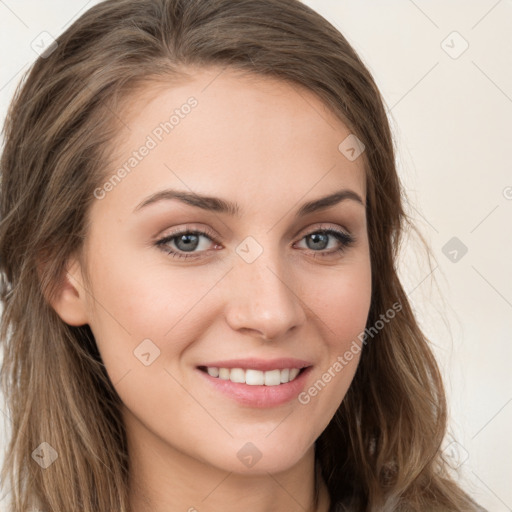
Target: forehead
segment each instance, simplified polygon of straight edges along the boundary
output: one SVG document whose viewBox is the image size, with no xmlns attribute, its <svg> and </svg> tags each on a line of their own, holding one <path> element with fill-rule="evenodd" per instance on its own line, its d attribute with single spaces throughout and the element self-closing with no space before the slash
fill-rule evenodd
<svg viewBox="0 0 512 512">
<path fill-rule="evenodd" d="M 218 68 L 188 69 L 186 78 L 176 81 L 148 83 L 126 98 L 119 115 L 125 125 L 119 127 L 119 135 L 112 146 L 113 164 L 105 174 L 106 180 L 124 165 L 123 182 L 109 194 L 110 200 L 119 195 L 122 188 L 124 198 L 134 205 L 139 203 L 142 195 L 166 186 L 216 195 L 223 191 L 241 197 L 239 203 L 253 199 L 259 194 L 284 200 L 301 197 L 311 191 L 312 196 L 346 185 L 356 189 L 364 199 L 366 185 L 363 159 L 349 160 L 338 147 L 350 135 L 350 130 L 313 92 L 294 84 L 260 75 L 243 74 L 235 70 Z M 148 146 L 143 157 L 134 155 Z M 287 194 L 276 194 L 286 188 Z"/>
</svg>

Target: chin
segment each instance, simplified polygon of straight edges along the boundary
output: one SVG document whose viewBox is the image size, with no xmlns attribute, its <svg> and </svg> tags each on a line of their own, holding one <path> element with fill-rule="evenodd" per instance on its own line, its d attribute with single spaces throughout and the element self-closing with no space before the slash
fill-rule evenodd
<svg viewBox="0 0 512 512">
<path fill-rule="evenodd" d="M 309 449 L 306 446 L 303 451 L 298 444 L 289 438 L 285 441 L 277 437 L 271 441 L 272 434 L 266 439 L 255 440 L 254 442 L 237 440 L 225 447 L 220 449 L 220 458 L 213 454 L 210 463 L 213 463 L 222 470 L 235 473 L 242 475 L 265 475 L 269 473 L 277 473 L 286 471 L 295 465 L 305 456 Z M 283 446 L 286 441 L 286 446 L 283 451 Z M 314 445 L 310 447 L 314 451 Z"/>
</svg>

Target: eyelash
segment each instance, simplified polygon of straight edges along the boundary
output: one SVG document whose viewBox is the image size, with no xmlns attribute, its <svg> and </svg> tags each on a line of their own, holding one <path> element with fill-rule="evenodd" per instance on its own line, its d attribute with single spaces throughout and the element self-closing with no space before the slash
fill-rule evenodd
<svg viewBox="0 0 512 512">
<path fill-rule="evenodd" d="M 217 243 L 213 234 L 209 230 L 195 229 L 186 229 L 171 234 L 157 241 L 155 245 L 166 253 L 174 257 L 182 259 L 192 258 L 196 259 L 202 257 L 193 255 L 194 253 L 188 254 L 176 251 L 165 246 L 171 241 L 184 235 L 202 235 L 208 238 L 213 242 Z M 339 248 L 328 252 L 320 251 L 311 251 L 315 255 L 312 257 L 317 257 L 317 252 L 320 257 L 331 257 L 340 254 L 353 245 L 356 241 L 353 236 L 343 231 L 331 228 L 320 228 L 304 235 L 301 240 L 311 235 L 320 233 L 334 236 L 341 244 Z"/>
</svg>

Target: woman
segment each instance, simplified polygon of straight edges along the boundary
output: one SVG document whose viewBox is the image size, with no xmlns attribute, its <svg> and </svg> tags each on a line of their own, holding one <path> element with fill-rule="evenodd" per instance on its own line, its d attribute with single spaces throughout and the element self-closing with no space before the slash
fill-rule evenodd
<svg viewBox="0 0 512 512">
<path fill-rule="evenodd" d="M 373 511 L 478 510 L 477 506 L 451 479 L 439 448 L 446 428 L 446 402 L 438 367 L 397 276 L 395 262 L 406 219 L 388 123 L 378 89 L 371 76 L 343 36 L 319 15 L 296 0 L 108 0 L 87 11 L 42 55 L 15 96 L 8 115 L 2 161 L 0 252 L 3 309 L 3 385 L 14 431 L 1 476 L 11 478 L 14 512 L 34 506 L 46 511 L 153 511 L 186 510 Z"/>
</svg>

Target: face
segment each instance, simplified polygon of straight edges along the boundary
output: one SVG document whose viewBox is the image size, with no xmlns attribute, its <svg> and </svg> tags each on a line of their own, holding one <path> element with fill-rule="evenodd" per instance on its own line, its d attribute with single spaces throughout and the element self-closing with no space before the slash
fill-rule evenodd
<svg viewBox="0 0 512 512">
<path fill-rule="evenodd" d="M 149 87 L 132 99 L 120 116 L 129 129 L 121 127 L 115 150 L 115 161 L 95 195 L 84 252 L 90 281 L 86 282 L 80 268 L 73 265 L 69 275 L 77 287 L 75 323 L 89 323 L 110 378 L 123 403 L 123 414 L 129 433 L 159 456 L 179 454 L 226 471 L 259 473 L 281 471 L 298 462 L 310 450 L 343 400 L 357 367 L 360 353 L 352 348 L 366 325 L 371 295 L 371 273 L 365 211 L 366 190 L 362 157 L 350 161 L 337 147 L 351 133 L 311 92 L 266 78 L 244 77 L 230 70 L 195 70 L 187 84 Z M 246 372 L 210 369 L 218 363 L 244 369 L 277 369 L 306 367 L 292 382 L 276 384 L 286 379 L 286 372 Z M 226 377 L 267 380 L 268 385 L 225 381 Z M 322 207 L 314 201 L 341 191 L 346 192 Z M 178 198 L 175 193 L 203 195 L 211 199 Z M 350 350 L 353 358 L 343 357 Z"/>
</svg>

